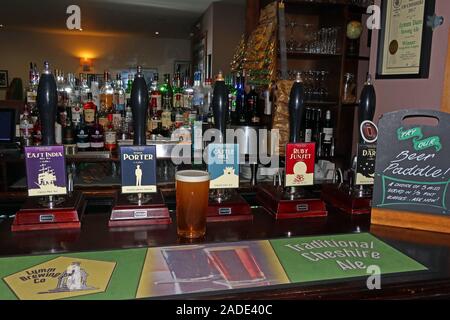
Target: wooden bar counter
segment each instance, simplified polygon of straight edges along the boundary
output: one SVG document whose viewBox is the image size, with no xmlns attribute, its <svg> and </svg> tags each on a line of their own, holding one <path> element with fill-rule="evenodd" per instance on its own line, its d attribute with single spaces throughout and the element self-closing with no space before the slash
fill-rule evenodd
<svg viewBox="0 0 450 320">
<path fill-rule="evenodd" d="M 319 218 L 275 221 L 264 209 L 253 206 L 254 221 L 209 223 L 207 227 L 207 235 L 204 243 L 268 239 L 316 235 L 329 235 L 347 233 L 369 232 L 427 267 L 430 271 L 417 273 L 406 273 L 382 276 L 381 282 L 382 286 L 381 290 L 368 290 L 366 284 L 367 278 L 288 285 L 280 287 L 268 287 L 216 294 L 208 292 L 185 296 L 181 298 L 226 299 L 392 299 L 450 298 L 450 235 L 375 226 L 370 227 L 370 216 L 352 217 L 330 208 L 328 218 Z M 81 230 L 75 231 L 38 231 L 18 233 L 10 232 L 12 219 L 3 217 L 0 221 L 0 257 L 106 250 L 164 246 L 187 243 L 177 239 L 175 222 L 169 226 L 153 226 L 129 228 L 108 228 L 110 212 L 106 191 L 91 197 L 91 201 L 83 218 Z M 174 219 L 174 193 L 170 192 L 166 197 Z M 252 205 L 254 197 L 250 194 L 245 196 Z"/>
</svg>

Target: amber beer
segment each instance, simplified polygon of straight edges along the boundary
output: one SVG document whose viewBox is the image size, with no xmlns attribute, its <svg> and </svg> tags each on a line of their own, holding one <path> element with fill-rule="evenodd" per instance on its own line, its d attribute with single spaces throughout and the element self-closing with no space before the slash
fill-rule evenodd
<svg viewBox="0 0 450 320">
<path fill-rule="evenodd" d="M 206 232 L 206 221 L 208 205 L 209 191 L 209 180 L 210 180 L 208 172 L 191 170 L 177 172 L 176 177 L 176 206 L 177 228 L 177 232 L 180 237 L 189 238 L 199 238 L 204 236 Z"/>
</svg>

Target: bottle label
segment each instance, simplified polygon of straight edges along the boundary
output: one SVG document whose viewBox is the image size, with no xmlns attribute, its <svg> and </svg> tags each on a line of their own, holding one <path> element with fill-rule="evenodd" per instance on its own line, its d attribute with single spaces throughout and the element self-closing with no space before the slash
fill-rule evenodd
<svg viewBox="0 0 450 320">
<path fill-rule="evenodd" d="M 113 105 L 113 95 L 111 94 L 104 94 L 100 95 L 100 105 L 102 110 L 111 110 Z"/>
<path fill-rule="evenodd" d="M 160 110 L 162 110 L 162 98 L 160 94 L 152 94 L 151 97 L 151 102 L 155 105 L 153 106 L 152 104 L 152 107 L 159 111 Z"/>
<path fill-rule="evenodd" d="M 324 138 L 324 142 L 327 143 L 331 143 L 333 136 L 333 128 L 323 128 Z"/>
<path fill-rule="evenodd" d="M 162 126 L 168 128 L 170 128 L 172 124 L 171 117 L 171 112 L 167 111 L 166 111 L 162 113 L 161 118 Z"/>
<path fill-rule="evenodd" d="M 92 148 L 101 149 L 99 148 L 104 148 L 104 142 L 102 141 L 100 142 L 91 142 L 90 145 Z"/>
<path fill-rule="evenodd" d="M 84 112 L 84 118 L 85 122 L 91 124 L 89 123 L 94 123 L 95 119 L 95 110 L 93 109 L 85 109 Z"/>
<path fill-rule="evenodd" d="M 116 131 L 109 131 L 105 133 L 105 144 L 110 146 L 115 145 L 116 145 L 117 141 Z"/>
<path fill-rule="evenodd" d="M 87 142 L 77 142 L 77 147 L 81 149 L 86 149 L 90 147 L 90 144 Z"/>
<path fill-rule="evenodd" d="M 309 143 L 312 142 L 312 130 L 310 129 L 305 129 L 305 143 Z"/>
<path fill-rule="evenodd" d="M 106 128 L 109 124 L 109 122 L 107 118 L 105 117 L 100 117 L 98 120 L 99 124 L 103 127 Z"/>
<path fill-rule="evenodd" d="M 36 99 L 37 93 L 33 91 L 28 91 L 27 94 L 27 103 L 36 103 Z"/>
<path fill-rule="evenodd" d="M 182 105 L 183 95 L 181 93 L 178 93 L 174 94 L 174 99 L 173 97 L 174 102 L 172 103 L 174 103 L 174 107 L 178 108 L 182 108 L 183 107 Z"/>
<path fill-rule="evenodd" d="M 186 95 L 183 95 L 183 104 L 184 108 L 189 109 L 191 109 L 193 106 L 193 96 L 188 94 L 184 94 Z"/>
</svg>

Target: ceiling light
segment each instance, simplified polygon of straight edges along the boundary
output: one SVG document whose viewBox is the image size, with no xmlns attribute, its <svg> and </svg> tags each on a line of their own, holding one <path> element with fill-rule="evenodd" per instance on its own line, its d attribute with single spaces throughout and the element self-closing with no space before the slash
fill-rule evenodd
<svg viewBox="0 0 450 320">
<path fill-rule="evenodd" d="M 155 35 L 159 35 L 159 32 L 157 31 L 156 30 Z"/>
<path fill-rule="evenodd" d="M 0 28 L 3 28 L 5 26 L 2 24 L 0 24 Z"/>
</svg>

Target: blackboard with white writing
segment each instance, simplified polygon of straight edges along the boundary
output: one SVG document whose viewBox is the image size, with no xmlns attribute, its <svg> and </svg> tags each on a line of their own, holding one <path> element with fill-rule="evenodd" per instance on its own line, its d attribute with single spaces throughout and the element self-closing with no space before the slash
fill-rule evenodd
<svg viewBox="0 0 450 320">
<path fill-rule="evenodd" d="M 373 203 L 373 207 L 383 209 L 429 213 L 443 215 L 450 215 L 450 187 L 450 143 L 446 143 L 450 137 L 450 114 L 427 110 L 404 110 L 383 115 L 379 122 L 379 136 L 378 140 Z M 433 125 L 428 121 L 424 123 L 423 119 L 434 119 L 438 120 L 438 125 Z M 408 118 L 415 121 L 404 122 Z"/>
</svg>

